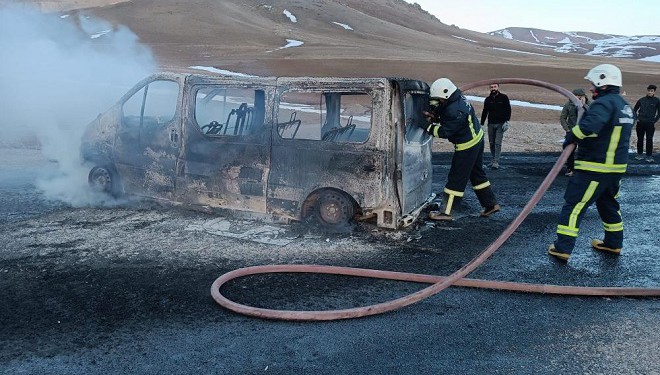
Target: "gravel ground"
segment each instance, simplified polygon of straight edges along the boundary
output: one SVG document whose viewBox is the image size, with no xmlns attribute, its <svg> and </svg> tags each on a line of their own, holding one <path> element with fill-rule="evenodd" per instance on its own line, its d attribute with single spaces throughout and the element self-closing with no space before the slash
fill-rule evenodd
<svg viewBox="0 0 660 375">
<path fill-rule="evenodd" d="M 575 373 L 660 374 L 657 355 L 660 344 L 660 305 L 657 299 L 563 297 L 451 288 L 434 297 L 392 313 L 355 320 L 320 323 L 298 323 L 260 320 L 236 315 L 214 304 L 208 289 L 215 278 L 238 267 L 278 263 L 315 263 L 447 275 L 471 259 L 501 232 L 524 205 L 554 161 L 556 154 L 505 154 L 504 169 L 488 172 L 504 210 L 490 219 L 479 218 L 476 197 L 468 192 L 462 217 L 449 224 L 423 223 L 405 231 L 391 232 L 364 225 L 347 235 L 328 235 L 302 225 L 285 226 L 229 217 L 222 218 L 147 202 L 121 203 L 114 207 L 76 207 L 46 199 L 33 181 L 54 168 L 34 150 L 5 150 L 1 152 L 0 181 L 0 334 L 0 374 L 163 374 L 180 373 L 213 374 L 299 373 L 320 374 L 352 373 L 357 374 Z M 476 278 L 573 285 L 659 287 L 660 268 L 657 259 L 660 201 L 657 165 L 632 164 L 621 198 L 626 230 L 624 253 L 618 258 L 592 253 L 587 240 L 601 235 L 601 225 L 593 208 L 586 216 L 574 257 L 567 266 L 547 258 L 545 249 L 552 239 L 566 178 L 560 177 L 523 225 L 493 258 L 470 276 Z M 222 292 L 238 301 L 259 306 L 288 309 L 318 309 L 345 308 L 379 302 L 419 290 L 418 284 L 313 275 L 255 276 L 231 282 Z M 262 228 L 262 236 L 253 241 L 217 235 L 220 219 L 236 230 Z M 434 155 L 434 184 L 440 190 L 447 172 L 448 154 Z"/>
</svg>

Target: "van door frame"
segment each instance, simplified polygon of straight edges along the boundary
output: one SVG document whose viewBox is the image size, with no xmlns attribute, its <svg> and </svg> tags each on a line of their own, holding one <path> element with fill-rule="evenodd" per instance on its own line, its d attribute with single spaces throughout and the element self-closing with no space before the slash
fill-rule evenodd
<svg viewBox="0 0 660 375">
<path fill-rule="evenodd" d="M 273 99 L 275 95 L 275 79 L 258 77 L 214 77 L 193 75 L 188 78 L 184 95 L 185 109 L 182 123 L 183 129 L 183 145 L 180 155 L 179 172 L 177 176 L 177 200 L 187 204 L 212 208 L 265 213 L 267 184 L 270 167 L 270 139 L 271 135 Z M 195 119 L 195 109 L 196 94 L 199 89 L 214 86 L 228 88 L 264 90 L 264 103 L 263 126 L 255 133 L 243 136 L 230 134 L 207 135 L 202 133 Z"/>
<path fill-rule="evenodd" d="M 152 75 L 139 83 L 120 99 L 118 106 L 118 126 L 113 149 L 113 160 L 125 191 L 129 193 L 159 199 L 173 200 L 175 195 L 177 166 L 180 150 L 180 145 L 182 101 L 185 81 L 185 75 L 170 73 L 161 73 Z M 156 81 L 170 81 L 178 84 L 178 93 L 174 117 L 165 123 L 157 140 L 149 140 L 143 139 L 143 122 L 145 102 L 148 98 L 148 90 L 144 93 L 141 106 L 140 123 L 138 127 L 127 132 L 123 132 L 123 105 L 133 96 Z M 131 133 L 135 137 L 130 137 Z"/>
<path fill-rule="evenodd" d="M 277 92 L 274 104 L 272 133 L 271 172 L 268 183 L 267 203 L 270 214 L 297 220 L 303 219 L 314 193 L 322 189 L 335 189 L 344 192 L 353 198 L 361 208 L 363 215 L 386 209 L 399 212 L 394 182 L 394 164 L 393 145 L 395 137 L 394 132 L 382 129 L 390 129 L 389 118 L 390 87 L 387 79 L 315 78 L 305 77 L 301 78 L 277 78 Z M 370 94 L 372 101 L 371 128 L 368 140 L 363 143 L 342 143 L 327 141 L 282 138 L 277 131 L 279 108 L 282 94 L 289 91 L 319 93 L 330 91 L 365 93 Z"/>
</svg>

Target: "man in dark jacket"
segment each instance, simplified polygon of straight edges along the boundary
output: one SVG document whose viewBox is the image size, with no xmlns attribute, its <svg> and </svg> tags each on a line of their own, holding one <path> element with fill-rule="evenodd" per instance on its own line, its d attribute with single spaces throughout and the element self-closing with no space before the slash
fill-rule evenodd
<svg viewBox="0 0 660 375">
<path fill-rule="evenodd" d="M 588 207 L 595 202 L 604 227 L 604 240 L 593 239 L 590 243 L 595 250 L 619 255 L 623 244 L 623 225 L 618 198 L 621 177 L 626 170 L 628 159 L 628 149 L 634 118 L 632 109 L 619 93 L 622 82 L 621 72 L 616 66 L 609 64 L 602 64 L 591 69 L 585 78 L 591 82 L 594 101 L 582 118 L 567 134 L 564 144 L 577 143 L 578 147 L 575 160 L 575 176 L 569 180 L 564 197 L 565 203 L 561 211 L 557 228 L 557 239 L 548 249 L 549 254 L 560 260 L 568 261 L 575 245 L 581 221 Z"/>
<path fill-rule="evenodd" d="M 660 118 L 660 99 L 654 96 L 657 88 L 654 84 L 647 87 L 647 95 L 638 100 L 634 108 L 634 112 L 637 117 L 636 134 L 637 132 L 637 160 L 644 160 L 643 154 L 644 138 L 646 135 L 646 161 L 652 163 L 654 160 L 652 155 L 653 149 L 653 137 L 655 130 L 655 124 Z"/>
<path fill-rule="evenodd" d="M 488 133 L 489 143 L 492 161 L 488 166 L 494 169 L 498 169 L 500 160 L 501 146 L 504 132 L 508 129 L 509 123 L 511 116 L 511 108 L 508 96 L 499 91 L 499 84 L 490 84 L 490 95 L 485 99 L 481 117 L 481 123 L 486 125 L 486 118 L 488 121 Z"/>
<path fill-rule="evenodd" d="M 460 201 L 469 180 L 481 205 L 485 208 L 480 215 L 486 217 L 500 210 L 488 179 L 482 167 L 484 146 L 483 139 L 484 133 L 476 116 L 473 108 L 457 87 L 448 78 L 440 78 L 433 83 L 430 89 L 430 112 L 423 113 L 430 124 L 422 124 L 426 132 L 435 137 L 445 138 L 454 144 L 455 148 L 452 163 L 444 190 L 443 210 L 429 212 L 429 218 L 434 220 L 447 221 L 452 221 L 451 211 Z"/>
<path fill-rule="evenodd" d="M 577 124 L 578 112 L 578 107 L 569 99 L 564 105 L 560 117 L 560 122 L 562 127 L 566 133 L 570 132 L 572 127 Z M 583 89 L 575 89 L 571 92 L 582 102 L 583 106 L 586 110 L 588 101 L 585 93 Z M 575 152 L 572 152 L 567 161 L 567 167 L 566 176 L 572 177 L 574 173 L 574 158 Z"/>
</svg>

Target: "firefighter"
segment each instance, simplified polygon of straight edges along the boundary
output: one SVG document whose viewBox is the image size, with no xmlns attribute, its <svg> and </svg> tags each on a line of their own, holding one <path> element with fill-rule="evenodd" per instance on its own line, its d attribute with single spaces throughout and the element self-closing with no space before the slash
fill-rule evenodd
<svg viewBox="0 0 660 375">
<path fill-rule="evenodd" d="M 480 215 L 486 217 L 500 210 L 488 179 L 482 167 L 484 144 L 483 139 L 484 133 L 476 116 L 473 108 L 452 81 L 446 78 L 441 78 L 432 83 L 430 90 L 430 109 L 423 112 L 429 123 L 422 125 L 427 133 L 435 137 L 445 138 L 454 144 L 455 149 L 446 185 L 443 194 L 443 210 L 429 212 L 429 219 L 448 222 L 452 220 L 452 209 L 459 205 L 469 179 L 480 203 L 484 208 Z"/>
<path fill-rule="evenodd" d="M 619 193 L 621 177 L 627 167 L 629 142 L 634 121 L 633 110 L 620 94 L 622 83 L 621 71 L 615 66 L 610 64 L 602 64 L 591 69 L 585 78 L 592 83 L 593 102 L 585 114 L 566 136 L 564 147 L 571 143 L 577 143 L 577 150 L 575 160 L 575 175 L 568 183 L 564 197 L 565 203 L 561 211 L 557 228 L 557 239 L 548 249 L 549 254 L 562 261 L 568 261 L 575 245 L 581 221 L 587 208 L 595 201 L 604 229 L 604 240 L 593 239 L 590 243 L 595 250 L 613 254 L 620 254 L 623 243 L 623 223 L 617 198 Z"/>
</svg>

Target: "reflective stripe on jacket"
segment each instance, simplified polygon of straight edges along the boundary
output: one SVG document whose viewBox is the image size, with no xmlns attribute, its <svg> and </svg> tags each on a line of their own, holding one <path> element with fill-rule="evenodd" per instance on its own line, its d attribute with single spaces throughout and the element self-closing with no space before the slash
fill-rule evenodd
<svg viewBox="0 0 660 375">
<path fill-rule="evenodd" d="M 431 124 L 427 127 L 426 131 L 434 137 L 445 138 L 454 143 L 456 151 L 466 150 L 478 144 L 483 139 L 484 133 L 471 105 L 458 89 L 447 99 L 447 102 L 437 108 L 434 113 L 439 122 Z"/>
<path fill-rule="evenodd" d="M 620 96 L 618 87 L 610 87 L 599 95 L 579 122 L 571 130 L 578 140 L 578 148 L 575 160 L 575 169 L 599 173 L 624 173 L 627 167 L 630 138 L 632 127 L 634 122 L 633 111 L 629 104 Z"/>
</svg>

